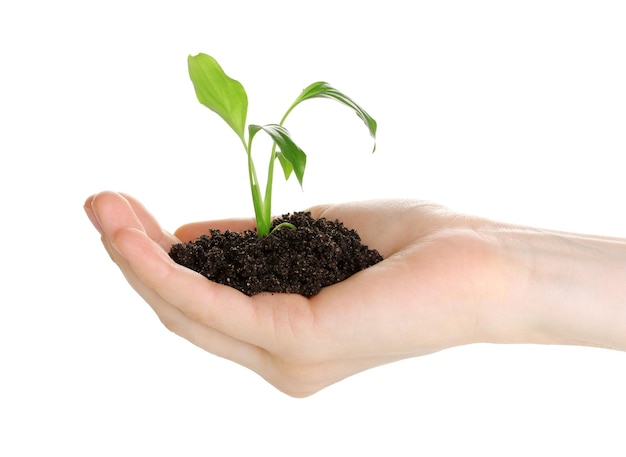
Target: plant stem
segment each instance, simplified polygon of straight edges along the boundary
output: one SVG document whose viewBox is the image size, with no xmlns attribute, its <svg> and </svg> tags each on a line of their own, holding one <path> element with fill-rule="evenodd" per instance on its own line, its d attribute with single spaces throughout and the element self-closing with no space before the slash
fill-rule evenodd
<svg viewBox="0 0 626 457">
<path fill-rule="evenodd" d="M 266 186 L 265 195 L 263 205 L 263 211 L 268 220 L 271 218 L 272 187 L 273 187 L 274 164 L 276 160 L 276 145 L 274 142 L 271 152 L 269 162 L 268 172 Z"/>
<path fill-rule="evenodd" d="M 257 232 L 259 237 L 265 236 L 269 233 L 270 221 L 270 217 L 267 215 L 256 172 L 252 158 L 251 149 L 251 144 L 247 144 L 246 149 L 248 160 L 248 169 L 250 185 L 257 224 Z"/>
<path fill-rule="evenodd" d="M 263 203 L 263 213 L 265 218 L 266 216 L 268 223 L 268 234 L 269 232 L 269 222 L 271 218 L 271 211 L 272 193 L 274 170 L 274 164 L 277 158 L 276 151 L 276 143 L 273 143 L 269 161 L 267 180 L 266 186 L 265 197 Z M 287 111 L 283 116 L 281 120 L 278 125 L 282 126 L 288 115 L 291 111 L 296 105 L 295 102 Z"/>
<path fill-rule="evenodd" d="M 277 158 L 276 149 L 277 148 L 276 143 L 273 143 L 269 161 L 267 180 L 264 200 L 261 203 L 263 209 L 261 209 L 263 220 L 267 222 L 267 230 L 262 233 L 261 232 L 260 228 L 257 228 L 259 236 L 263 236 L 269 233 L 269 230 L 271 218 L 271 212 L 272 194 L 274 170 L 274 164 Z M 298 103 L 293 103 L 284 115 L 278 125 L 282 126 L 289 114 Z M 260 226 L 258 212 L 257 214 L 257 226 Z M 249 151 L 249 161 L 251 161 L 251 155 Z M 256 184 L 258 189 L 258 180 Z M 256 202 L 255 204 L 255 211 L 256 209 Z"/>
</svg>

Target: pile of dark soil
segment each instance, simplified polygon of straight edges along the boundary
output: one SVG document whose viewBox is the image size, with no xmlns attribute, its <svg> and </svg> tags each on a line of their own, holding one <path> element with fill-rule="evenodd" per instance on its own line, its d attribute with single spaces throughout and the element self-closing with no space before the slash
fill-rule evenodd
<svg viewBox="0 0 626 457">
<path fill-rule="evenodd" d="M 309 296 L 317 294 L 322 288 L 341 281 L 358 272 L 383 260 L 378 252 L 363 245 L 357 232 L 347 228 L 340 221 L 330 221 L 324 218 L 314 219 L 309 212 L 296 212 L 274 220 L 272 228 L 286 221 L 296 226 L 295 230 L 284 226 L 267 236 L 259 238 L 256 231 L 237 232 L 213 230 L 192 242 L 176 244 L 170 249 L 170 256 L 174 261 L 203 275 L 213 281 L 231 286 L 250 296 L 262 292 L 293 293 Z"/>
</svg>

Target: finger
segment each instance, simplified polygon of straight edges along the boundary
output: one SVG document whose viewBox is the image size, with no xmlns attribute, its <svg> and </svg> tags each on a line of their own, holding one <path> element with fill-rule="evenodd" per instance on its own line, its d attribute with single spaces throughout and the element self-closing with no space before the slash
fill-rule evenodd
<svg viewBox="0 0 626 457">
<path fill-rule="evenodd" d="M 266 351 L 255 346 L 238 340 L 214 329 L 206 326 L 190 318 L 177 308 L 167 302 L 154 290 L 150 288 L 138 278 L 125 259 L 120 258 L 118 264 L 126 279 L 136 292 L 149 304 L 165 327 L 179 336 L 186 339 L 195 345 L 215 355 L 232 361 L 249 368 L 261 374 L 268 356 Z"/>
<path fill-rule="evenodd" d="M 248 368 L 262 375 L 268 354 L 266 351 L 254 345 L 236 339 L 216 330 L 206 326 L 188 317 L 178 309 L 165 301 L 154 291 L 150 289 L 142 291 L 140 287 L 134 288 L 150 305 L 166 328 L 204 350 L 215 355 L 232 361 Z"/>
<path fill-rule="evenodd" d="M 140 281 L 153 290 L 164 300 L 177 308 L 192 319 L 238 340 L 264 347 L 263 342 L 267 341 L 267 333 L 258 324 L 258 316 L 251 298 L 228 286 L 212 282 L 195 272 L 177 264 L 152 240 L 142 230 L 132 228 L 119 230 L 112 241 L 115 248 L 127 262 Z"/>
<path fill-rule="evenodd" d="M 210 229 L 216 229 L 223 232 L 227 230 L 238 232 L 242 232 L 246 230 L 254 230 L 255 226 L 254 220 L 250 218 L 242 218 L 240 219 L 232 219 L 191 223 L 184 225 L 175 231 L 174 235 L 179 239 L 185 242 L 188 242 L 194 240 L 200 236 L 208 234 Z"/>
<path fill-rule="evenodd" d="M 124 197 L 141 223 L 149 237 L 159 244 L 166 250 L 169 250 L 172 244 L 179 243 L 180 240 L 168 232 L 163 230 L 154 216 L 147 210 L 143 204 L 133 197 L 127 194 L 121 193 L 120 195 Z"/>
<path fill-rule="evenodd" d="M 91 207 L 92 213 L 100 227 L 102 235 L 111 239 L 120 228 L 132 228 L 146 232 L 141 220 L 137 216 L 130 204 L 123 196 L 117 193 L 109 191 L 105 191 L 97 194 L 91 198 Z"/>
</svg>

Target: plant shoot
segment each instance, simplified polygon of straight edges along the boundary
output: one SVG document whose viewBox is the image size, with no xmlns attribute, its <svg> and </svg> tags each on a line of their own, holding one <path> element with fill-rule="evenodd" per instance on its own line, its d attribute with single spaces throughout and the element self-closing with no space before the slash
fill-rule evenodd
<svg viewBox="0 0 626 457">
<path fill-rule="evenodd" d="M 248 100 L 246 92 L 241 83 L 227 76 L 215 59 L 209 55 L 201 53 L 188 58 L 188 70 L 199 102 L 220 116 L 233 130 L 239 138 L 247 155 L 248 172 L 257 225 L 257 232 L 259 237 L 269 234 L 271 223 L 271 206 L 274 165 L 277 159 L 281 166 L 286 180 L 294 173 L 301 187 L 306 165 L 306 153 L 292 140 L 290 133 L 283 125 L 290 112 L 303 101 L 315 98 L 326 98 L 335 100 L 353 109 L 366 125 L 371 136 L 375 139 L 377 124 L 371 116 L 351 99 L 325 82 L 316 82 L 306 87 L 288 109 L 278 124 L 257 125 L 252 123 L 246 127 Z M 252 155 L 252 142 L 256 134 L 262 131 L 271 137 L 273 144 L 270 156 L 265 191 L 262 193 Z"/>
</svg>

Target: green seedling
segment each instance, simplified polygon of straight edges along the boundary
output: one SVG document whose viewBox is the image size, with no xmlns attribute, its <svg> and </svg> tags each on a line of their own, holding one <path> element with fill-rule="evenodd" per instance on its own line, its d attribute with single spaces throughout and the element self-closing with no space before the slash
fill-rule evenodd
<svg viewBox="0 0 626 457">
<path fill-rule="evenodd" d="M 366 125 L 371 135 L 375 139 L 377 125 L 375 120 L 351 99 L 325 82 L 316 82 L 306 87 L 289 108 L 278 124 L 257 125 L 251 124 L 246 127 L 248 100 L 246 92 L 241 83 L 227 76 L 214 57 L 202 53 L 195 56 L 189 56 L 188 61 L 189 74 L 194 86 L 199 102 L 216 113 L 233 129 L 240 139 L 247 155 L 248 172 L 259 237 L 269 234 L 271 225 L 271 206 L 274 165 L 277 159 L 281 166 L 286 180 L 294 173 L 301 187 L 306 165 L 306 154 L 293 140 L 289 132 L 283 125 L 287 117 L 295 107 L 305 100 L 316 98 L 326 98 L 335 100 L 353 109 Z M 271 137 L 273 144 L 270 156 L 265 193 L 262 194 L 252 156 L 252 140 L 259 131 L 263 131 Z"/>
</svg>

